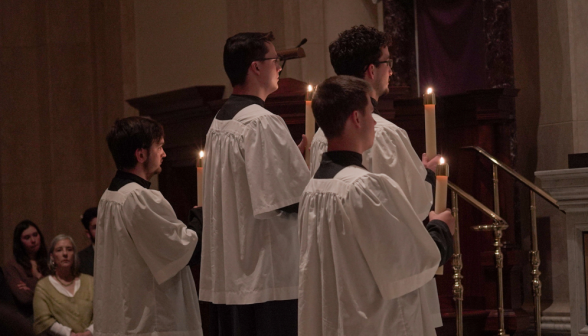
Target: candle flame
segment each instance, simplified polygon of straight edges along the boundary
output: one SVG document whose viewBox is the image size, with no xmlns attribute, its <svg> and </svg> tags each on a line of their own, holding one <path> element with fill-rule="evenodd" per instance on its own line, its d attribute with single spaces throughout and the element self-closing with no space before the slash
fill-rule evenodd
<svg viewBox="0 0 588 336">
<path fill-rule="evenodd" d="M 312 92 L 313 90 L 312 84 L 311 86 L 309 83 L 307 90 L 309 91 L 307 92 Z"/>
<path fill-rule="evenodd" d="M 204 157 L 204 151 L 201 150 L 199 153 L 199 157 L 202 158 Z"/>
<path fill-rule="evenodd" d="M 440 159 L 440 163 L 441 165 L 445 164 L 445 160 L 442 156 Z"/>
<path fill-rule="evenodd" d="M 427 94 L 431 94 L 433 91 L 433 90 L 430 86 L 427 90 Z"/>
</svg>

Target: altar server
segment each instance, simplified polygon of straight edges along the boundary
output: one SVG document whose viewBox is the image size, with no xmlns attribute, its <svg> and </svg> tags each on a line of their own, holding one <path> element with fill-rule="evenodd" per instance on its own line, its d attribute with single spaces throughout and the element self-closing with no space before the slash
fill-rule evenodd
<svg viewBox="0 0 588 336">
<path fill-rule="evenodd" d="M 328 139 L 328 151 L 323 154 L 320 166 L 303 193 L 299 214 L 301 247 L 300 258 L 299 313 L 299 335 L 309 336 L 316 335 L 436 335 L 434 323 L 423 286 L 431 281 L 439 265 L 445 262 L 450 256 L 439 248 L 428 231 L 441 233 L 441 245 L 452 245 L 453 218 L 449 210 L 437 215 L 431 211 L 429 225 L 424 226 L 399 184 L 385 174 L 370 173 L 362 164 L 362 153 L 373 145 L 376 122 L 372 116 L 373 106 L 370 100 L 370 85 L 365 81 L 351 76 L 338 76 L 326 80 L 318 89 L 312 103 L 316 120 Z"/>
<path fill-rule="evenodd" d="M 435 181 L 435 169 L 440 157 L 436 157 L 430 161 L 424 156 L 420 159 L 411 144 L 406 131 L 379 115 L 376 107 L 374 118 L 376 122 L 376 133 L 373 147 L 363 154 L 363 165 L 372 172 L 385 174 L 393 178 L 403 190 L 419 217 L 424 220 L 431 209 L 433 199 L 432 186 Z M 375 28 L 361 25 L 342 32 L 337 39 L 329 45 L 331 63 L 337 75 L 347 75 L 362 78 L 372 85 L 375 91 L 374 100 L 389 92 L 389 81 L 392 74 L 393 61 L 390 57 L 388 46 L 390 42 L 386 35 Z M 327 140 L 322 129 L 319 129 L 313 139 L 311 146 L 311 174 L 315 173 L 322 159 L 322 155 L 327 149 Z"/>
<path fill-rule="evenodd" d="M 297 206 L 303 190 L 311 177 L 300 149 L 306 144 L 296 145 L 283 119 L 264 108 L 264 103 L 268 95 L 277 90 L 280 67 L 280 60 L 272 43 L 272 33 L 241 33 L 227 39 L 224 50 L 224 67 L 233 87 L 233 92 L 214 119 L 207 135 L 205 150 L 207 157 L 204 166 L 204 186 L 202 256 L 199 298 L 213 303 L 213 333 L 221 335 L 295 335 L 297 322 L 298 266 L 299 246 L 297 220 Z"/>
<path fill-rule="evenodd" d="M 201 336 L 202 332 L 196 287 L 190 270 L 187 266 L 198 241 L 196 233 L 179 220 L 171 206 L 159 191 L 150 189 L 150 179 L 161 171 L 161 163 L 166 155 L 162 147 L 164 143 L 164 133 L 162 125 L 152 119 L 144 117 L 128 117 L 115 122 L 107 137 L 108 145 L 118 170 L 110 185 L 99 202 L 95 251 L 94 336 L 132 335 Z"/>
<path fill-rule="evenodd" d="M 435 169 L 441 156 L 429 160 L 424 153 L 421 160 L 416 153 L 405 130 L 385 119 L 377 113 L 377 98 L 389 92 L 389 81 L 392 74 L 393 63 L 388 49 L 389 39 L 384 33 L 374 28 L 361 25 L 342 32 L 336 40 L 329 45 L 331 63 L 337 75 L 346 75 L 362 78 L 372 85 L 375 91 L 372 97 L 375 109 L 373 117 L 376 121 L 374 145 L 363 153 L 362 164 L 371 172 L 385 174 L 392 178 L 400 187 L 420 219 L 425 221 L 431 209 L 433 201 L 433 189 L 435 182 Z M 311 146 L 311 175 L 315 173 L 322 159 L 322 155 L 327 149 L 327 139 L 322 129 L 319 129 L 313 139 Z M 426 288 L 430 302 L 431 313 L 436 327 L 442 326 L 442 321 L 436 283 L 433 278 Z M 447 248 L 453 250 L 452 245 Z"/>
</svg>

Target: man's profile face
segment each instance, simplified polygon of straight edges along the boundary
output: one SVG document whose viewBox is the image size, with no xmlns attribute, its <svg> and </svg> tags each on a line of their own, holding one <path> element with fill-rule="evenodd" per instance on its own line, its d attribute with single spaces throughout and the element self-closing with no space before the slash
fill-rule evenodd
<svg viewBox="0 0 588 336">
<path fill-rule="evenodd" d="M 371 94 L 367 94 L 367 104 L 364 108 L 364 113 L 359 115 L 362 121 L 361 134 L 361 139 L 365 145 L 365 150 L 372 148 L 375 136 L 375 128 L 376 122 L 373 116 L 374 107 L 370 98 L 370 96 L 375 94 Z"/>
<path fill-rule="evenodd" d="M 90 221 L 88 229 L 86 232 L 86 234 L 93 244 L 95 243 L 95 239 L 97 222 L 97 218 L 95 217 Z"/>
<path fill-rule="evenodd" d="M 164 141 L 163 137 L 158 141 L 154 141 L 150 148 L 149 148 L 147 160 L 144 163 L 146 172 L 149 177 L 155 174 L 159 174 L 161 171 L 161 165 L 163 160 L 166 156 L 165 152 L 163 149 Z"/>
<path fill-rule="evenodd" d="M 384 63 L 380 63 L 375 67 L 374 72 L 374 82 L 372 85 L 376 91 L 377 96 L 379 97 L 389 92 L 389 86 L 390 76 L 392 76 L 392 70 L 388 64 Z M 382 54 L 378 60 L 379 62 L 387 61 L 390 57 L 388 47 L 381 47 Z"/>
<path fill-rule="evenodd" d="M 275 59 L 279 56 L 278 55 L 275 48 L 273 44 L 269 42 L 266 42 L 266 46 L 268 51 L 263 57 L 269 59 L 262 61 L 256 61 L 259 65 L 259 69 L 261 73 L 260 78 L 262 85 L 266 87 L 268 92 L 275 92 L 278 88 L 279 74 L 282 69 L 279 60 Z"/>
</svg>

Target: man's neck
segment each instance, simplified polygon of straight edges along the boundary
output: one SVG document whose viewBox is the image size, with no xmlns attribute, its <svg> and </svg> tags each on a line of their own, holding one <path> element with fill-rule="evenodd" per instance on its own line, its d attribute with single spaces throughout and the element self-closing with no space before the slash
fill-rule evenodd
<svg viewBox="0 0 588 336">
<path fill-rule="evenodd" d="M 353 138 L 340 136 L 336 138 L 328 139 L 328 151 L 351 151 L 356 152 L 362 154 L 364 151 L 362 145 L 353 140 Z"/>
<path fill-rule="evenodd" d="M 264 101 L 266 100 L 268 95 L 263 88 L 245 84 L 246 85 L 240 85 L 233 87 L 233 91 L 232 94 L 237 95 L 244 95 L 255 96 L 260 98 Z"/>
<path fill-rule="evenodd" d="M 147 181 L 148 181 L 152 178 L 152 174 L 151 176 L 148 176 L 147 172 L 138 165 L 134 168 L 130 169 L 123 169 L 122 171 L 136 175 L 142 178 Z"/>
</svg>

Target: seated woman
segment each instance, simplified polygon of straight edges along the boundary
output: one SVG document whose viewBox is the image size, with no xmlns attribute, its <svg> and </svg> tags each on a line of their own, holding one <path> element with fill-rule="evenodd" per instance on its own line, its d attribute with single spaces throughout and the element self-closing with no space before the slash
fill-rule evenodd
<svg viewBox="0 0 588 336">
<path fill-rule="evenodd" d="M 39 279 L 48 274 L 48 254 L 43 236 L 36 224 L 29 220 L 24 220 L 15 227 L 13 238 L 13 259 L 9 260 L 4 269 L 4 274 L 9 287 L 15 300 L 16 305 L 21 314 L 27 318 L 32 322 L 33 316 L 33 310 L 32 303 L 36 284 Z"/>
<path fill-rule="evenodd" d="M 70 336 L 90 336 L 93 332 L 93 277 L 79 272 L 79 265 L 75 243 L 70 236 L 60 234 L 52 240 L 49 251 L 50 259 L 49 265 L 50 275 L 40 280 L 37 285 L 35 292 L 33 304 L 34 308 L 34 332 L 38 334 L 48 331 L 51 335 Z"/>
</svg>

